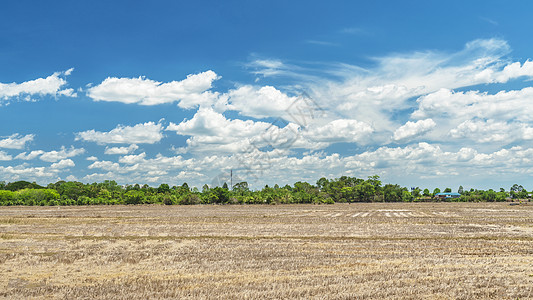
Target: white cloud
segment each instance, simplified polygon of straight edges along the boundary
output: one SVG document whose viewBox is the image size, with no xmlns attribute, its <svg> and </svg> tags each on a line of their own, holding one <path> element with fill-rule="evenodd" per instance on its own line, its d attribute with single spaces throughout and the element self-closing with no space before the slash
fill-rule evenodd
<svg viewBox="0 0 533 300">
<path fill-rule="evenodd" d="M 99 144 L 140 144 L 144 143 L 149 144 L 153 144 L 158 142 L 163 138 L 162 129 L 162 123 L 147 122 L 131 126 L 126 126 L 120 125 L 108 132 L 101 132 L 92 130 L 76 133 L 76 140 L 82 140 L 91 142 L 95 142 Z"/>
<path fill-rule="evenodd" d="M 76 156 L 85 153 L 85 149 L 81 148 L 76 148 L 72 147 L 69 149 L 64 148 L 66 147 L 62 147 L 60 151 L 55 151 L 55 150 L 48 152 L 44 152 L 40 157 L 41 160 L 48 162 L 55 162 L 66 159 L 67 158 Z"/>
<path fill-rule="evenodd" d="M 426 133 L 432 129 L 436 127 L 436 123 L 431 119 L 424 119 L 426 120 L 421 120 L 414 122 L 409 121 L 404 125 L 400 127 L 394 132 L 393 139 L 396 141 L 402 140 L 406 140 L 414 137 L 422 135 Z"/>
<path fill-rule="evenodd" d="M 21 153 L 16 156 L 15 159 L 28 160 L 32 160 L 41 155 L 45 153 L 43 150 L 34 150 L 27 154 L 24 152 Z"/>
<path fill-rule="evenodd" d="M 255 122 L 251 120 L 244 121 L 242 120 L 228 120 L 221 114 L 216 112 L 211 108 L 200 108 L 192 119 L 184 121 L 179 124 L 170 123 L 166 130 L 173 131 L 180 135 L 191 136 L 187 141 L 188 147 L 198 151 L 213 151 L 236 152 L 241 151 L 250 145 L 250 140 L 264 134 L 271 124 L 264 122 Z"/>
<path fill-rule="evenodd" d="M 63 90 L 61 89 L 68 84 L 64 77 L 70 75 L 73 69 L 68 70 L 63 72 L 57 72 L 45 78 L 40 78 L 20 83 L 0 83 L 0 99 L 7 100 L 14 98 L 25 96 L 25 95 L 30 97 L 36 95 L 43 96 L 48 95 L 53 96 L 62 95 L 72 97 L 76 97 L 76 95 L 71 88 Z"/>
<path fill-rule="evenodd" d="M 355 120 L 339 119 L 330 122 L 324 125 L 311 124 L 308 131 L 304 132 L 304 134 L 310 141 L 317 142 L 346 142 L 361 143 L 367 142 L 368 137 L 373 131 L 372 127 L 366 123 Z"/>
<path fill-rule="evenodd" d="M 371 125 L 377 133 L 388 132 L 393 133 L 399 126 L 393 117 L 400 112 L 414 108 L 412 98 L 426 95 L 444 89 L 454 89 L 480 84 L 503 83 L 516 78 L 533 78 L 533 62 L 527 61 L 522 64 L 518 62 L 508 62 L 504 56 L 511 50 L 505 41 L 498 39 L 487 40 L 476 40 L 467 44 L 463 50 L 453 53 L 441 53 L 433 51 L 417 52 L 409 54 L 397 54 L 375 58 L 376 66 L 365 70 L 357 66 L 343 65 L 332 65 L 328 71 L 321 65 L 323 76 L 316 75 L 312 78 L 304 79 L 293 74 L 294 70 L 288 70 L 283 63 L 257 64 L 265 68 L 277 70 L 271 74 L 278 76 L 287 76 L 299 79 L 299 87 L 307 91 L 313 100 L 329 113 L 343 119 L 354 119 Z M 230 106 L 244 114 L 256 117 L 273 116 L 279 116 L 287 106 L 282 97 L 274 98 L 274 100 L 256 102 L 250 99 L 261 99 L 261 95 L 255 95 L 259 89 L 248 87 L 237 92 L 243 93 L 241 104 L 236 106 L 233 102 L 240 103 L 231 97 L 234 91 L 228 92 Z M 335 78 L 326 79 L 328 74 Z M 247 102 L 251 107 L 244 107 Z M 313 73 L 306 69 L 305 73 Z M 319 72 L 314 70 L 314 75 Z M 426 118 L 430 116 L 416 118 Z"/>
<path fill-rule="evenodd" d="M 112 172 L 107 172 L 109 173 L 96 173 L 88 174 L 82 178 L 87 182 L 101 182 L 107 180 L 115 180 L 115 181 L 123 179 L 123 178 Z M 133 178 L 129 178 L 131 179 L 123 182 L 133 182 L 134 180 Z"/>
<path fill-rule="evenodd" d="M 75 165 L 75 163 L 70 159 L 63 159 L 56 163 L 53 163 L 51 166 L 52 169 L 62 169 L 72 167 L 76 166 Z"/>
<path fill-rule="evenodd" d="M 17 133 L 14 134 L 4 139 L 0 139 L 0 148 L 17 149 L 22 149 L 25 147 L 26 143 L 33 141 L 35 135 L 33 134 L 24 135 L 24 136 Z"/>
<path fill-rule="evenodd" d="M 288 67 L 281 60 L 275 59 L 257 59 L 246 65 L 248 67 L 254 69 L 253 73 L 257 75 L 261 75 L 266 77 L 269 76 L 273 76 L 281 74 L 288 71 Z"/>
<path fill-rule="evenodd" d="M 71 174 L 72 175 L 68 175 L 66 178 L 67 181 L 78 181 L 78 178 L 75 176 Z"/>
<path fill-rule="evenodd" d="M 35 181 L 43 184 L 47 183 L 52 182 L 58 178 L 57 175 L 58 170 L 56 170 L 44 167 L 33 167 L 26 164 L 15 166 L 0 166 L 0 174 L 2 174 L 4 180 L 13 182 L 18 180 Z"/>
<path fill-rule="evenodd" d="M 109 161 L 96 161 L 87 167 L 90 169 L 101 169 L 109 171 L 119 171 L 120 169 L 120 165 L 117 163 L 116 163 Z"/>
<path fill-rule="evenodd" d="M 471 148 L 465 147 L 455 152 L 442 150 L 439 145 L 424 143 L 420 143 L 402 148 L 381 147 L 376 150 L 345 158 L 346 166 L 350 168 L 358 168 L 365 171 L 373 171 L 386 174 L 397 181 L 403 181 L 402 176 L 408 174 L 416 178 L 435 177 L 443 178 L 458 175 L 464 178 L 474 176 L 501 176 L 505 174 L 512 176 L 524 172 L 529 172 L 533 167 L 533 160 L 529 155 L 533 154 L 533 149 L 529 148 L 515 147 L 495 151 L 491 153 L 481 153 Z"/>
<path fill-rule="evenodd" d="M 127 147 L 106 147 L 104 153 L 110 155 L 123 155 L 132 153 L 139 148 L 136 144 L 133 144 Z"/>
<path fill-rule="evenodd" d="M 212 88 L 212 82 L 221 78 L 214 72 L 210 70 L 202 73 L 187 76 L 187 78 L 181 81 L 175 81 L 164 83 L 144 78 L 145 77 L 133 78 L 122 78 L 110 77 L 106 79 L 98 85 L 88 89 L 88 96 L 97 101 L 105 101 L 120 102 L 129 104 L 136 103 L 142 105 L 153 105 L 177 102 L 179 107 L 188 109 L 200 105 L 210 105 L 217 101 L 218 94 L 207 91 Z"/>
<path fill-rule="evenodd" d="M 290 107 L 297 99 L 297 97 L 291 97 L 271 86 L 258 87 L 247 85 L 228 92 L 229 100 L 229 109 L 238 111 L 240 114 L 257 118 L 276 117 L 287 117 L 287 111 Z"/>
<path fill-rule="evenodd" d="M 261 151 L 255 148 L 245 155 L 237 153 L 221 153 L 205 155 L 195 158 L 185 159 L 181 156 L 167 157 L 159 154 L 151 158 L 145 153 L 120 157 L 117 162 L 109 161 L 95 161 L 88 169 L 100 169 L 105 173 L 95 173 L 87 175 L 83 180 L 90 181 L 111 179 L 126 183 L 165 183 L 179 184 L 184 181 L 192 185 L 201 186 L 222 173 L 234 169 L 234 175 L 248 182 L 256 188 L 275 183 L 281 184 L 292 183 L 298 180 L 313 182 L 324 175 L 330 178 L 345 175 L 363 177 L 373 174 L 378 174 L 387 182 L 411 184 L 413 179 L 424 180 L 430 178 L 446 178 L 450 180 L 457 177 L 462 178 L 474 176 L 481 178 L 504 174 L 518 178 L 520 174 L 527 174 L 533 170 L 533 149 L 521 147 L 505 148 L 490 152 L 480 152 L 470 147 L 464 147 L 456 151 L 444 151 L 439 144 L 419 143 L 402 147 L 383 147 L 344 157 L 336 153 L 328 154 L 321 152 L 306 153 L 302 156 L 294 156 L 284 151 Z M 58 172 L 53 170 L 42 170 L 46 172 Z"/>
<path fill-rule="evenodd" d="M 496 122 L 493 120 L 484 121 L 478 120 L 468 120 L 458 125 L 460 126 L 451 130 L 450 135 L 455 138 L 464 138 L 466 137 L 474 139 L 480 142 L 494 142 L 506 140 L 512 134 L 511 130 L 510 125 L 504 122 Z"/>
<path fill-rule="evenodd" d="M 473 91 L 461 92 L 457 92 L 447 89 L 442 89 L 436 92 L 421 97 L 417 100 L 418 108 L 412 115 L 413 118 L 440 117 L 456 119 L 463 121 L 468 119 L 479 118 L 488 118 L 498 120 L 517 120 L 523 122 L 533 121 L 533 108 L 530 104 L 533 97 L 533 87 L 527 87 L 520 90 L 506 91 L 502 91 L 495 94 L 489 94 L 485 92 Z"/>
<path fill-rule="evenodd" d="M 531 139 L 533 131 L 531 124 L 533 120 L 533 107 L 530 103 L 533 96 L 533 87 L 527 87 L 520 90 L 502 91 L 495 94 L 489 94 L 485 92 L 474 91 L 458 92 L 447 89 L 443 89 L 421 97 L 417 101 L 418 107 L 410 116 L 416 119 L 430 118 L 440 125 L 431 132 L 433 139 L 446 138 L 461 139 L 463 144 L 468 140 L 472 143 L 482 143 L 486 146 L 501 146 L 514 141 L 522 142 Z"/>
<path fill-rule="evenodd" d="M 145 156 L 146 158 L 146 154 L 144 151 L 143 153 L 136 155 L 127 155 L 119 158 L 119 162 L 121 163 L 130 164 L 134 164 L 144 160 Z"/>
<path fill-rule="evenodd" d="M 303 148 L 313 149 L 326 147 L 328 143 L 320 143 L 320 135 L 314 143 L 308 138 L 314 134 L 302 134 L 300 126 L 293 123 L 285 123 L 279 124 L 281 127 L 266 122 L 236 119 L 230 120 L 225 117 L 211 108 L 200 108 L 191 120 L 186 120 L 179 124 L 170 123 L 166 130 L 175 131 L 178 135 L 191 136 L 187 141 L 187 149 L 178 149 L 182 152 L 189 150 L 200 152 L 217 152 L 232 153 L 247 152 L 256 148 L 271 147 L 276 149 Z M 358 133 L 353 133 L 348 138 L 355 136 Z"/>
<path fill-rule="evenodd" d="M 393 126 L 389 121 L 391 111 L 408 108 L 410 104 L 407 99 L 436 91 L 443 87 L 450 88 L 455 88 L 496 81 L 496 77 L 501 75 L 499 68 L 500 57 L 508 52 L 508 46 L 503 40 L 480 40 L 467 44 L 465 50 L 449 55 L 432 52 L 421 52 L 409 55 L 396 55 L 376 59 L 379 67 L 352 75 L 343 83 L 332 83 L 323 91 L 319 88 L 321 98 L 328 99 L 336 111 L 347 113 L 359 120 L 370 122 L 374 120 L 384 120 L 381 126 Z M 488 76 L 483 75 L 488 71 L 492 73 Z"/>
<path fill-rule="evenodd" d="M 94 156 L 90 156 L 86 158 L 86 160 L 91 161 L 97 161 L 98 159 L 98 158 Z"/>
<path fill-rule="evenodd" d="M 0 161 L 8 161 L 12 160 L 13 157 L 4 151 L 0 151 Z"/>
<path fill-rule="evenodd" d="M 500 121 L 496 121 L 491 119 L 487 120 L 481 120 L 478 119 L 474 120 L 466 120 L 450 131 L 450 136 L 454 138 L 466 138 L 471 139 L 477 142 L 484 143 L 504 142 L 509 143 L 520 139 L 527 140 L 533 139 L 533 129 L 526 124 L 517 122 L 509 123 Z"/>
<path fill-rule="evenodd" d="M 477 76 L 476 74 L 476 79 L 481 80 L 488 83 L 505 83 L 511 79 L 522 77 L 533 77 L 533 62 L 528 60 L 522 64 L 519 62 L 515 62 L 507 65 L 500 71 L 496 71 L 492 69 L 488 69 L 481 71 Z"/>
</svg>

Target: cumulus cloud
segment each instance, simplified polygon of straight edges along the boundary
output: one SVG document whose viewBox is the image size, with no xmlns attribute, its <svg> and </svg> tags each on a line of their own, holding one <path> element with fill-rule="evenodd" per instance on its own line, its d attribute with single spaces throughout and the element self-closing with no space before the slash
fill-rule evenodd
<svg viewBox="0 0 533 300">
<path fill-rule="evenodd" d="M 26 160 L 32 160 L 45 153 L 43 150 L 35 150 L 28 153 L 27 152 L 23 152 L 19 154 L 15 157 L 15 159 Z"/>
<path fill-rule="evenodd" d="M 158 142 L 163 138 L 162 127 L 162 123 L 146 122 L 147 123 L 142 123 L 132 126 L 126 126 L 120 125 L 108 132 L 103 132 L 92 130 L 76 133 L 76 140 L 82 140 L 91 142 L 95 142 L 99 144 L 153 144 Z"/>
<path fill-rule="evenodd" d="M 133 164 L 137 163 L 141 161 L 146 157 L 146 153 L 144 152 L 137 155 L 127 155 L 119 158 L 119 162 L 122 163 L 129 164 Z"/>
<path fill-rule="evenodd" d="M 426 120 L 421 120 L 414 122 L 409 121 L 404 125 L 400 127 L 394 132 L 393 139 L 396 141 L 404 140 L 408 139 L 425 134 L 432 129 L 435 128 L 436 124 L 432 119 L 424 119 Z"/>
<path fill-rule="evenodd" d="M 461 139 L 463 143 L 468 140 L 474 143 L 492 144 L 501 146 L 514 141 L 520 142 L 530 140 L 532 135 L 531 122 L 533 122 L 533 109 L 530 104 L 533 97 L 533 87 L 527 87 L 520 90 L 502 91 L 492 94 L 476 91 L 465 91 L 457 92 L 446 88 L 417 98 L 417 109 L 411 114 L 411 118 L 418 119 L 430 118 L 440 125 L 432 132 L 433 138 L 446 138 Z"/>
<path fill-rule="evenodd" d="M 35 135 L 33 134 L 24 135 L 24 136 L 17 133 L 14 134 L 4 139 L 0 139 L 0 148 L 17 149 L 22 149 L 25 147 L 26 143 L 33 141 Z"/>
<path fill-rule="evenodd" d="M 9 166 L 5 167 L 0 165 L 0 173 L 2 173 L 8 181 L 24 180 L 41 179 L 45 178 L 49 179 L 55 177 L 56 173 L 44 167 L 30 167 L 24 164 L 17 166 Z"/>
<path fill-rule="evenodd" d="M 484 121 L 480 120 L 467 120 L 455 128 L 450 131 L 450 135 L 455 138 L 464 138 L 466 137 L 474 139 L 480 142 L 491 142 L 500 141 L 508 139 L 511 134 L 510 125 L 504 122 L 496 122 L 493 120 Z"/>
<path fill-rule="evenodd" d="M 218 94 L 207 91 L 212 88 L 212 83 L 220 78 L 215 72 L 210 70 L 202 73 L 187 76 L 187 78 L 181 81 L 173 81 L 166 83 L 155 81 L 144 77 L 134 78 L 122 78 L 110 77 L 106 79 L 100 84 L 88 89 L 87 95 L 95 101 L 105 101 L 120 102 L 128 104 L 153 105 L 177 102 L 179 107 L 188 109 L 200 105 L 210 105 L 217 101 Z"/>
<path fill-rule="evenodd" d="M 56 163 L 53 163 L 51 166 L 52 169 L 62 169 L 72 167 L 76 166 L 75 165 L 75 163 L 70 159 L 63 159 Z"/>
<path fill-rule="evenodd" d="M 40 157 L 41 161 L 51 162 L 55 162 L 66 159 L 67 158 L 74 157 L 82 154 L 85 153 L 85 149 L 81 148 L 76 148 L 72 147 L 69 149 L 62 147 L 61 150 L 57 151 L 53 150 L 54 151 L 44 152 Z"/>
<path fill-rule="evenodd" d="M 292 148 L 299 148 L 314 149 L 327 147 L 328 143 L 320 143 L 328 139 L 324 136 L 327 132 L 314 127 L 314 132 L 303 132 L 301 126 L 293 123 L 281 122 L 270 123 L 250 120 L 228 119 L 220 113 L 216 112 L 211 108 L 200 108 L 191 120 L 186 120 L 179 124 L 170 123 L 166 130 L 173 131 L 180 135 L 191 136 L 187 140 L 187 149 L 180 149 L 181 153 L 190 150 L 200 152 L 247 152 L 257 148 L 267 147 L 286 150 Z M 346 126 L 360 126 L 361 132 L 350 132 L 343 138 L 353 138 L 363 133 L 368 129 L 359 124 L 351 123 L 342 128 L 342 121 L 328 126 L 337 126 L 345 131 L 350 130 Z M 339 136 L 344 133 L 337 132 L 334 136 Z"/>
<path fill-rule="evenodd" d="M 257 118 L 276 117 L 287 117 L 287 111 L 292 104 L 296 102 L 297 97 L 291 97 L 277 89 L 271 86 L 258 87 L 249 85 L 247 85 L 228 92 L 229 101 L 228 109 L 235 110 L 243 115 Z"/>
<path fill-rule="evenodd" d="M 255 122 L 251 120 L 244 121 L 242 120 L 228 120 L 221 114 L 215 111 L 211 108 L 200 108 L 192 119 L 183 121 L 180 124 L 170 123 L 166 130 L 173 131 L 180 135 L 191 136 L 187 141 L 188 148 L 193 148 L 197 151 L 222 151 L 237 152 L 241 151 L 250 143 L 250 139 L 257 137 L 264 133 L 272 124 L 264 122 Z"/>
<path fill-rule="evenodd" d="M 67 181 L 79 181 L 77 177 L 71 174 L 72 175 L 68 175 L 66 178 Z"/>
<path fill-rule="evenodd" d="M 504 142 L 509 143 L 520 139 L 527 140 L 533 139 L 533 129 L 526 124 L 518 122 L 514 122 L 508 123 L 509 122 L 496 121 L 491 119 L 487 120 L 482 120 L 477 119 L 473 120 L 467 120 L 458 125 L 457 127 L 450 130 L 450 136 L 454 138 L 466 138 L 471 139 L 477 142 L 484 143 Z"/>
<path fill-rule="evenodd" d="M 120 165 L 117 163 L 116 163 L 109 161 L 96 161 L 87 167 L 90 169 L 101 169 L 109 171 L 119 171 L 120 169 Z"/>
<path fill-rule="evenodd" d="M 110 155 L 121 155 L 128 154 L 132 153 L 139 148 L 136 144 L 133 144 L 127 147 L 106 147 L 104 153 Z"/>
<path fill-rule="evenodd" d="M 446 177 L 458 175 L 467 176 L 490 176 L 506 174 L 514 176 L 516 172 L 527 172 L 533 168 L 533 161 L 527 156 L 533 154 L 533 149 L 518 146 L 487 153 L 483 153 L 469 147 L 464 147 L 456 151 L 444 151 L 439 145 L 426 143 L 420 143 L 402 147 L 393 148 L 387 147 L 381 147 L 375 150 L 344 158 L 347 168 L 356 168 L 367 172 L 372 170 L 391 177 L 401 182 L 402 178 L 406 174 L 420 178 L 435 177 Z"/>
<path fill-rule="evenodd" d="M 12 160 L 13 157 L 4 151 L 0 151 L 0 161 L 8 161 Z"/>
<path fill-rule="evenodd" d="M 337 119 L 339 120 L 334 120 L 324 125 L 313 124 L 309 126 L 309 130 L 303 134 L 311 141 L 316 142 L 347 142 L 358 143 L 365 142 L 373 131 L 373 129 L 369 124 L 355 120 L 343 119 Z"/>
<path fill-rule="evenodd" d="M 71 74 L 74 69 L 70 69 L 63 72 L 57 72 L 45 78 L 40 78 L 20 83 L 0 83 L 0 99 L 7 101 L 8 100 L 14 98 L 20 98 L 27 95 L 29 97 L 24 99 L 31 99 L 31 97 L 36 95 L 43 96 L 47 95 L 52 96 L 56 96 L 60 95 L 72 97 L 76 97 L 76 93 L 71 89 L 63 89 L 67 84 L 65 77 Z"/>
<path fill-rule="evenodd" d="M 463 120 L 478 118 L 488 118 L 498 120 L 517 120 L 523 122 L 528 122 L 533 120 L 533 108 L 530 104 L 533 96 L 533 87 L 527 87 L 520 90 L 505 91 L 501 91 L 495 94 L 489 94 L 486 92 L 473 91 L 461 92 L 457 92 L 447 89 L 441 89 L 438 91 L 421 97 L 417 100 L 418 108 L 412 114 L 412 118 L 441 117 Z"/>
<path fill-rule="evenodd" d="M 387 131 L 393 132 L 399 125 L 393 120 L 396 113 L 415 108 L 411 99 L 433 93 L 442 89 L 451 90 L 480 84 L 501 83 L 521 77 L 527 79 L 533 78 L 533 63 L 529 61 L 523 62 L 510 62 L 504 57 L 510 52 L 510 46 L 503 40 L 495 39 L 476 40 L 469 43 L 461 50 L 454 53 L 447 53 L 432 51 L 422 51 L 404 54 L 397 54 L 374 58 L 376 65 L 366 69 L 345 64 L 331 66 L 319 80 L 313 79 L 299 82 L 300 86 L 307 90 L 311 97 L 325 109 L 346 119 L 354 119 L 372 125 L 377 132 Z M 277 65 L 273 65 L 278 71 L 277 76 L 283 75 L 290 76 L 289 72 L 284 73 Z M 328 79 L 328 73 L 335 76 Z"/>
</svg>

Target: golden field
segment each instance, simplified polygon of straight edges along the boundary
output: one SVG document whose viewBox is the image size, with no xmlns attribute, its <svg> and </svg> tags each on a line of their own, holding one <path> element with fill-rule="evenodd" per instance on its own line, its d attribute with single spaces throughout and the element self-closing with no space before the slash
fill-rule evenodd
<svg viewBox="0 0 533 300">
<path fill-rule="evenodd" d="M 363 204 L 307 205 L 276 205 L 120 206 L 56 207 L 0 207 L 0 298 L 13 299 L 31 298 L 54 299 L 166 299 L 395 299 L 533 299 L 533 204 L 511 206 L 507 203 L 369 203 Z"/>
</svg>

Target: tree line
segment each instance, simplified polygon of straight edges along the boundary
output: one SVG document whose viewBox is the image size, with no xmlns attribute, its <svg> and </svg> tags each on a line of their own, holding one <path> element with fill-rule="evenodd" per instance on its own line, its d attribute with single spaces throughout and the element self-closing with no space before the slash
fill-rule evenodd
<svg viewBox="0 0 533 300">
<path fill-rule="evenodd" d="M 34 205 L 45 206 L 68 205 L 107 205 L 130 204 L 155 204 L 178 205 L 203 204 L 282 204 L 305 203 L 324 204 L 366 202 L 402 202 L 425 201 L 459 201 L 464 202 L 485 201 L 490 202 L 514 199 L 527 199 L 530 194 L 520 185 L 514 184 L 507 193 L 502 187 L 499 191 L 490 190 L 473 190 L 465 191 L 462 186 L 457 190 L 461 197 L 450 199 L 442 199 L 434 197 L 442 191 L 438 188 L 433 190 L 416 188 L 407 189 L 396 184 L 382 184 L 379 176 L 375 175 L 366 179 L 344 176 L 334 179 L 320 178 L 315 185 L 301 181 L 281 187 L 276 184 L 271 187 L 267 185 L 258 191 L 250 189 L 247 182 L 240 182 L 229 188 L 226 182 L 221 186 L 210 187 L 205 184 L 200 191 L 197 187 L 190 188 L 187 183 L 170 187 L 168 184 L 162 184 L 157 187 L 136 184 L 123 186 L 109 180 L 99 183 L 84 183 L 73 181 L 60 181 L 43 186 L 25 181 L 19 181 L 7 183 L 0 181 L 0 205 L 4 206 L 19 205 Z M 451 188 L 446 188 L 443 192 L 452 192 Z"/>
</svg>

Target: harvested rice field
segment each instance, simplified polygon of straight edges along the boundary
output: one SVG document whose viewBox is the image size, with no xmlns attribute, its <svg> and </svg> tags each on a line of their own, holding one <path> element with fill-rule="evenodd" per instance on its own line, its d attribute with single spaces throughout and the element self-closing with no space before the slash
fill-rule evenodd
<svg viewBox="0 0 533 300">
<path fill-rule="evenodd" d="M 363 204 L 308 205 L 144 206 L 32 207 L 0 207 L 0 299 L 148 299 L 385 299 L 533 299 L 533 204 L 511 206 L 507 203 L 369 203 Z"/>
</svg>

